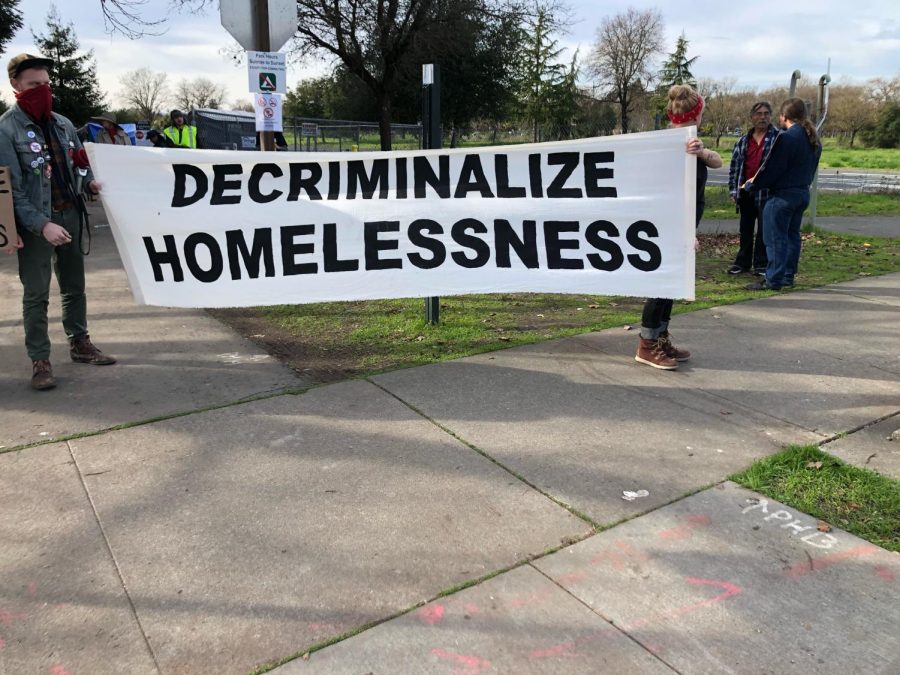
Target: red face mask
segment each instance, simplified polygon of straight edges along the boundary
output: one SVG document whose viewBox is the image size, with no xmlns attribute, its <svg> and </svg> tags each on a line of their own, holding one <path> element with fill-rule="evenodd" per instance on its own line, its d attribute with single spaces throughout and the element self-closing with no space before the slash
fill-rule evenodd
<svg viewBox="0 0 900 675">
<path fill-rule="evenodd" d="M 20 108 L 33 119 L 37 121 L 45 121 L 49 119 L 52 107 L 52 91 L 49 85 L 43 84 L 21 92 L 16 92 L 15 97 Z"/>
</svg>

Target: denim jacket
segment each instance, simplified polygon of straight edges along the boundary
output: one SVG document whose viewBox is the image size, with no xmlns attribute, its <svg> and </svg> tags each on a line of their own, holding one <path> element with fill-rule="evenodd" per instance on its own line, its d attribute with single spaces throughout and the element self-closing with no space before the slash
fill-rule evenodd
<svg viewBox="0 0 900 675">
<path fill-rule="evenodd" d="M 0 117 L 0 165 L 9 167 L 15 216 L 18 228 L 40 235 L 44 226 L 51 220 L 51 180 L 44 168 L 51 163 L 49 145 L 45 140 L 42 128 L 20 109 L 17 104 Z M 53 112 L 48 128 L 54 129 L 61 147 L 66 151 L 65 164 L 70 185 L 75 186 L 77 170 L 74 165 L 74 156 L 82 147 L 73 124 L 66 118 Z M 89 168 L 81 180 L 85 186 L 94 178 Z"/>
</svg>

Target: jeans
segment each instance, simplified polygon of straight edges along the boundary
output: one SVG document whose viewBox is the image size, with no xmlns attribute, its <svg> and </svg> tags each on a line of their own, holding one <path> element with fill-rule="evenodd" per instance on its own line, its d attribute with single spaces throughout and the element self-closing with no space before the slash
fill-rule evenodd
<svg viewBox="0 0 900 675">
<path fill-rule="evenodd" d="M 64 227 L 72 237 L 72 243 L 54 247 L 41 236 L 27 231 L 20 231 L 25 246 L 18 250 L 19 275 L 23 288 L 23 315 L 26 349 L 31 360 L 49 360 L 51 346 L 48 331 L 48 310 L 51 279 L 51 268 L 56 275 L 61 294 L 62 324 L 69 339 L 84 337 L 87 331 L 84 262 L 79 246 L 80 221 L 77 209 L 72 208 L 61 212 L 52 212 L 52 221 Z"/>
<path fill-rule="evenodd" d="M 768 264 L 766 270 L 766 280 L 769 286 L 776 289 L 786 285 L 792 285 L 797 271 L 801 249 L 800 231 L 803 213 L 809 204 L 809 189 L 786 189 L 771 193 L 763 211 L 763 234 L 768 257 Z"/>
<path fill-rule="evenodd" d="M 643 339 L 656 340 L 660 334 L 667 331 L 667 329 L 674 303 L 673 299 L 652 298 L 646 300 L 643 308 L 640 335 Z"/>
<path fill-rule="evenodd" d="M 738 202 L 740 217 L 740 240 L 739 249 L 734 262 L 736 266 L 746 269 L 762 270 L 767 267 L 767 256 L 763 236 L 763 213 L 765 201 L 758 208 L 755 195 L 742 190 L 738 194 Z"/>
</svg>

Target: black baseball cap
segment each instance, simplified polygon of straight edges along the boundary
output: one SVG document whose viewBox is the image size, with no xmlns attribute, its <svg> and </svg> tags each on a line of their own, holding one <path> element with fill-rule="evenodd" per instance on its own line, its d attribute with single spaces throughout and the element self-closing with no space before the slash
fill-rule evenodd
<svg viewBox="0 0 900 675">
<path fill-rule="evenodd" d="M 55 62 L 51 59 L 36 55 L 24 53 L 20 53 L 9 60 L 7 68 L 9 79 L 15 79 L 23 71 L 29 68 L 40 67 L 51 68 Z"/>
</svg>

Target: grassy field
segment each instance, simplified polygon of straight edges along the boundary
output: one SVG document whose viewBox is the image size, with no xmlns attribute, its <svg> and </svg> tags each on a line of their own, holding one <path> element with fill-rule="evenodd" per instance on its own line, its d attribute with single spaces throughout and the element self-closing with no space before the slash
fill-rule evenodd
<svg viewBox="0 0 900 675">
<path fill-rule="evenodd" d="M 213 313 L 302 373 L 317 381 L 331 381 L 424 364 L 590 331 L 639 323 L 643 300 L 637 298 L 551 294 L 494 294 L 441 297 L 441 323 L 435 326 L 425 323 L 423 299 L 325 303 L 217 311 Z M 804 249 L 797 281 L 797 289 L 900 270 L 900 239 L 872 239 L 823 233 L 804 234 Z M 758 298 L 762 295 L 743 289 L 752 276 L 729 276 L 726 272 L 736 252 L 737 236 L 702 236 L 697 259 L 696 301 L 676 301 L 675 314 Z"/>
<path fill-rule="evenodd" d="M 900 214 L 900 193 L 849 193 L 826 191 L 819 191 L 818 196 L 816 214 L 821 217 L 838 216 L 883 216 Z M 739 217 L 729 197 L 727 188 L 723 186 L 707 186 L 706 191 L 706 208 L 703 217 L 711 219 L 735 219 Z"/>
<path fill-rule="evenodd" d="M 818 528 L 826 532 L 829 525 L 839 527 L 888 550 L 900 553 L 900 481 L 863 469 L 848 465 L 814 446 L 791 446 L 778 454 L 759 460 L 746 470 L 732 477 L 734 481 L 823 521 Z"/>
<path fill-rule="evenodd" d="M 900 149 L 890 149 L 855 147 L 851 149 L 837 144 L 833 139 L 825 138 L 823 142 L 823 151 L 820 163 L 820 168 L 842 169 L 851 168 L 873 171 L 900 171 Z M 717 148 L 713 137 L 702 137 L 706 146 L 718 152 L 726 164 L 730 163 L 731 155 L 737 137 L 722 137 Z"/>
</svg>

